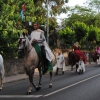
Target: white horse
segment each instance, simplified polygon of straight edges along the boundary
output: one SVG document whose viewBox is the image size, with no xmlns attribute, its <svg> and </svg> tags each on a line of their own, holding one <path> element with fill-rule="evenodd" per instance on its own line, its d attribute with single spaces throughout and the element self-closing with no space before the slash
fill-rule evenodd
<svg viewBox="0 0 100 100">
<path fill-rule="evenodd" d="M 2 89 L 3 85 L 4 72 L 5 72 L 4 68 L 4 64 L 2 55 L 0 53 L 0 91 Z"/>
<path fill-rule="evenodd" d="M 42 75 L 41 70 L 42 66 L 41 68 L 41 63 L 37 54 L 36 50 L 35 49 L 31 44 L 27 36 L 24 34 L 20 35 L 19 33 L 19 37 L 18 44 L 19 42 L 18 47 L 18 52 L 21 56 L 22 54 L 24 58 L 24 67 L 26 71 L 26 73 L 29 77 L 30 84 L 29 88 L 27 92 L 27 95 L 31 94 L 32 86 L 33 85 L 37 91 L 40 89 L 41 89 L 41 79 Z M 33 81 L 33 79 L 35 68 L 38 68 L 39 72 L 39 81 L 38 86 L 35 85 Z M 52 86 L 52 71 L 50 71 L 49 75 L 50 73 L 50 81 L 49 88 L 53 87 Z"/>
</svg>

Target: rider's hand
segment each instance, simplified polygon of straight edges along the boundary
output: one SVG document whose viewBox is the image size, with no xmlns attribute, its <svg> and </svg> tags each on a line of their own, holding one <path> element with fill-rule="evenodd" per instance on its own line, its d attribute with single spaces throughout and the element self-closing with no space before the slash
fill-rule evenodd
<svg viewBox="0 0 100 100">
<path fill-rule="evenodd" d="M 35 40 L 34 38 L 33 42 L 37 42 L 36 38 Z"/>
</svg>

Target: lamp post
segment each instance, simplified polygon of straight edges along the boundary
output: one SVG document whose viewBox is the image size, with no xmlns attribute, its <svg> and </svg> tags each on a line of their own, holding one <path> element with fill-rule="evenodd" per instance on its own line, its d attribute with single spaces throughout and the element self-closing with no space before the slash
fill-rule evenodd
<svg viewBox="0 0 100 100">
<path fill-rule="evenodd" d="M 48 7 L 48 0 L 47 1 L 47 42 L 49 46 L 49 22 L 48 13 L 49 15 L 48 10 L 49 10 Z"/>
</svg>

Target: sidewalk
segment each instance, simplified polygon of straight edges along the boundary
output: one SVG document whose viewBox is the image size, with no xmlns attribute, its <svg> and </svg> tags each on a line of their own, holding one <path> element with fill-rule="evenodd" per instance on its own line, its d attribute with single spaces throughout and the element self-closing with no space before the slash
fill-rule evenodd
<svg viewBox="0 0 100 100">
<path fill-rule="evenodd" d="M 15 81 L 27 79 L 29 77 L 25 74 L 18 74 L 14 76 L 5 77 L 3 82 L 4 84 L 7 83 L 14 82 Z M 93 62 L 92 61 L 90 65 L 89 62 L 87 62 L 86 67 L 91 66 L 89 65 L 94 66 L 96 64 Z M 35 73 L 34 75 L 37 76 L 39 75 L 38 70 L 36 68 Z M 66 66 L 66 70 L 70 70 L 71 67 L 70 66 Z M 56 68 L 54 66 L 53 68 L 53 72 L 55 72 Z"/>
</svg>

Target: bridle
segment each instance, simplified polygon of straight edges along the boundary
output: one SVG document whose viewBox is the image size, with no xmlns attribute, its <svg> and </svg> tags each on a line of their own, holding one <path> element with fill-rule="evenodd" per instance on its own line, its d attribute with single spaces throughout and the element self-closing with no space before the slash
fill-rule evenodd
<svg viewBox="0 0 100 100">
<path fill-rule="evenodd" d="M 18 46 L 19 46 L 23 38 L 24 40 L 25 38 L 25 41 L 23 41 L 23 48 L 22 49 L 18 49 L 18 51 L 23 52 L 24 56 L 25 55 L 27 54 L 31 51 L 32 47 L 29 51 L 25 52 L 26 48 L 27 50 L 26 44 L 26 38 L 25 37 L 21 37 L 20 39 L 19 37 L 19 42 Z"/>
<path fill-rule="evenodd" d="M 25 39 L 25 41 L 23 43 L 24 47 L 21 49 L 17 49 L 20 51 L 26 50 L 25 49 L 25 45 L 26 39 L 27 38 L 18 38 L 20 39 L 19 42 L 18 46 L 19 46 L 22 40 L 23 39 Z"/>
</svg>

